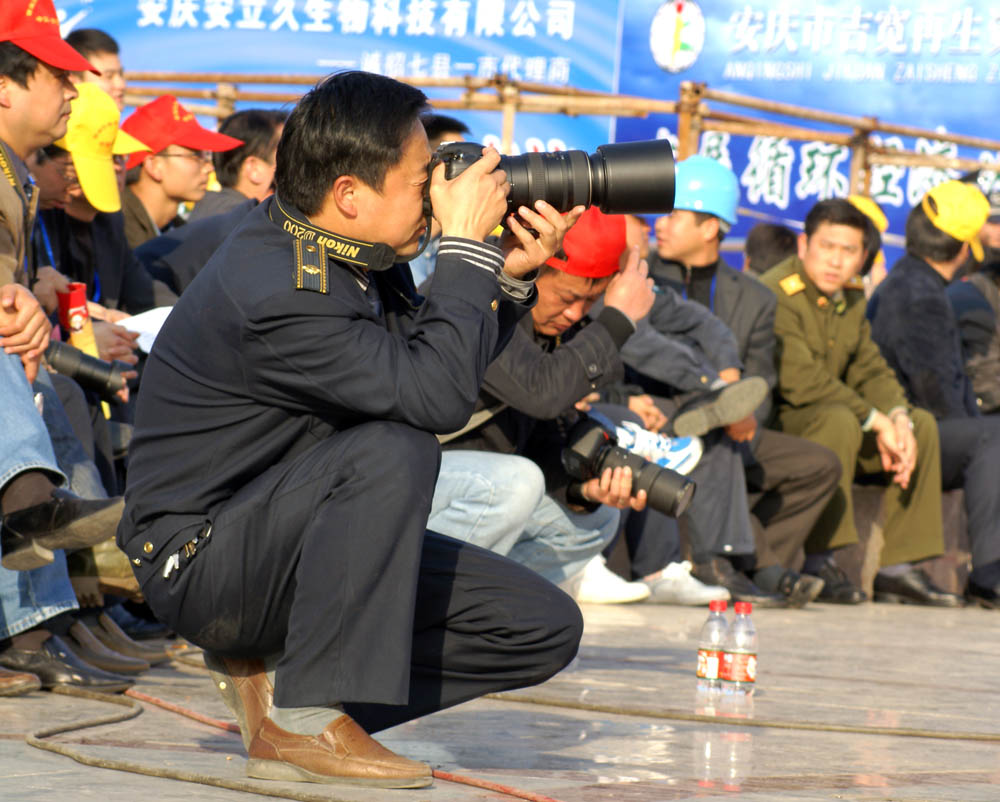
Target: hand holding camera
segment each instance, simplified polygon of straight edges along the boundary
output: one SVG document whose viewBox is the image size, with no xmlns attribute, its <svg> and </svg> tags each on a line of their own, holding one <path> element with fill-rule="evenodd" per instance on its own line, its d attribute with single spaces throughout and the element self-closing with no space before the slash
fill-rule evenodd
<svg viewBox="0 0 1000 802">
<path fill-rule="evenodd" d="M 604 504 L 621 509 L 630 507 L 638 512 L 645 508 L 647 500 L 647 490 L 640 489 L 632 496 L 633 478 L 631 467 L 619 467 L 612 468 L 605 468 L 600 476 L 592 478 L 581 485 L 579 493 L 587 501 Z"/>
<path fill-rule="evenodd" d="M 507 209 L 507 196 L 509 188 L 505 173 L 495 169 L 500 161 L 500 154 L 493 148 L 482 148 L 480 157 L 459 174 L 452 176 L 446 175 L 446 164 L 438 163 L 432 171 L 429 192 L 434 215 L 441 225 L 442 236 L 461 237 L 482 242 L 501 221 Z"/>
<path fill-rule="evenodd" d="M 499 244 L 505 258 L 504 271 L 514 278 L 520 278 L 543 264 L 559 250 L 564 236 L 585 210 L 585 206 L 577 206 L 564 215 L 542 199 L 534 203 L 536 212 L 524 205 L 519 208 L 516 215 L 507 215 L 505 231 Z M 531 227 L 526 227 L 522 221 Z"/>
</svg>

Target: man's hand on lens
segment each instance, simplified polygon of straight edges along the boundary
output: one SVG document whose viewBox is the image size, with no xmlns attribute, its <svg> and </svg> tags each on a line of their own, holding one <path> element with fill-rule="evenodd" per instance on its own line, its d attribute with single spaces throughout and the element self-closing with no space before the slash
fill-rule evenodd
<svg viewBox="0 0 1000 802">
<path fill-rule="evenodd" d="M 541 200 L 535 202 L 536 212 L 523 205 L 518 210 L 518 215 L 508 215 L 507 227 L 499 243 L 505 257 L 504 271 L 513 278 L 520 278 L 543 264 L 560 249 L 565 234 L 585 210 L 585 206 L 577 206 L 565 215 L 560 214 L 554 207 Z M 529 224 L 535 233 L 522 225 L 521 220 Z"/>
<path fill-rule="evenodd" d="M 16 354 L 20 356 L 29 383 L 35 381 L 41 357 L 48 345 L 51 325 L 41 304 L 27 288 L 18 284 L 9 284 L 0 288 L 0 345 L 6 354 Z"/>
<path fill-rule="evenodd" d="M 655 297 L 652 278 L 648 278 L 648 267 L 646 261 L 640 259 L 638 246 L 632 246 L 629 250 L 625 266 L 610 282 L 605 292 L 604 299 L 606 306 L 616 308 L 635 323 L 646 316 L 652 307 Z"/>
<path fill-rule="evenodd" d="M 506 197 L 510 188 L 505 172 L 495 169 L 499 163 L 500 155 L 494 148 L 483 148 L 483 157 L 472 164 L 452 180 L 445 179 L 445 167 L 443 163 L 434 168 L 431 178 L 430 196 L 435 218 L 441 223 L 442 237 L 461 237 L 482 242 L 502 220 L 507 208 Z"/>
<path fill-rule="evenodd" d="M 621 509 L 630 507 L 639 512 L 646 507 L 647 495 L 646 490 L 640 490 L 633 498 L 631 494 L 632 486 L 632 470 L 627 467 L 606 468 L 601 476 L 592 478 L 581 486 L 580 493 L 587 501 L 604 504 Z"/>
</svg>

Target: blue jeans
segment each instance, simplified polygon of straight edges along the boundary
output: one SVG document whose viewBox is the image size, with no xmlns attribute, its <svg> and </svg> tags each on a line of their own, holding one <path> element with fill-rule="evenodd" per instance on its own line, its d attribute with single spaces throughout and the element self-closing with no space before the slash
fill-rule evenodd
<svg viewBox="0 0 1000 802">
<path fill-rule="evenodd" d="M 27 470 L 44 469 L 56 484 L 62 483 L 64 476 L 58 469 L 51 442 L 42 418 L 34 405 L 32 391 L 26 379 L 20 360 L 15 356 L 0 353 L 0 391 L 4 400 L 0 405 L 0 489 L 18 474 Z M 54 563 L 31 571 L 11 571 L 0 567 L 0 639 L 25 631 L 63 611 L 77 608 L 76 598 L 68 578 L 64 553 L 56 551 Z"/>
<path fill-rule="evenodd" d="M 61 484 L 65 478 L 58 468 L 51 441 L 42 417 L 35 406 L 31 387 L 28 383 L 20 360 L 17 356 L 0 353 L 0 396 L 4 400 L 0 405 L 0 490 L 18 474 L 28 470 L 44 470 L 50 474 L 55 484 Z"/>
<path fill-rule="evenodd" d="M 443 453 L 427 528 L 501 554 L 532 569 L 547 579 L 558 584 L 582 571 L 587 562 L 613 538 L 618 526 L 619 510 L 604 506 L 592 513 L 575 513 L 545 494 L 545 478 L 534 462 L 518 456 L 479 451 L 448 450 Z"/>
</svg>

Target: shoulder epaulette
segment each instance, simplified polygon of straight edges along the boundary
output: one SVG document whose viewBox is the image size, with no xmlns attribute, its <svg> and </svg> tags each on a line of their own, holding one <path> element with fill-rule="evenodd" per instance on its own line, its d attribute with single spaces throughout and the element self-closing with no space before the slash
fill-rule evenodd
<svg viewBox="0 0 1000 802">
<path fill-rule="evenodd" d="M 325 244 L 321 242 L 312 242 L 296 237 L 292 237 L 295 262 L 295 289 L 315 291 L 324 294 L 328 293 L 328 264 Z"/>
<path fill-rule="evenodd" d="M 864 291 L 864 282 L 861 276 L 854 276 L 845 283 L 844 288 L 846 290 L 857 290 Z"/>
<path fill-rule="evenodd" d="M 779 281 L 779 285 L 786 295 L 792 296 L 805 290 L 806 286 L 798 273 L 794 273 Z"/>
</svg>

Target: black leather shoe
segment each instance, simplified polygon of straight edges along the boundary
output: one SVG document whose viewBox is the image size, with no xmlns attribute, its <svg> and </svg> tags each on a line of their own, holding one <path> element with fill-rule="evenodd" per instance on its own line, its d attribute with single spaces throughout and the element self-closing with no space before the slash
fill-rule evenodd
<svg viewBox="0 0 1000 802">
<path fill-rule="evenodd" d="M 3 517 L 0 535 L 0 547 L 3 567 L 9 570 L 30 570 L 52 563 L 54 549 L 77 549 L 94 545 L 113 537 L 123 509 L 123 499 L 119 497 L 93 500 L 82 499 L 63 489 L 56 488 L 49 501 L 7 514 Z"/>
<path fill-rule="evenodd" d="M 984 587 L 975 582 L 970 578 L 967 583 L 965 591 L 965 596 L 968 603 L 973 604 L 989 609 L 1000 609 L 1000 583 L 996 584 L 991 587 Z"/>
<path fill-rule="evenodd" d="M 763 608 L 778 607 L 786 607 L 788 602 L 785 596 L 779 593 L 770 593 L 760 588 L 747 575 L 736 571 L 731 562 L 723 557 L 715 556 L 709 562 L 695 563 L 690 573 L 698 580 L 708 585 L 720 585 L 728 589 L 734 602 L 739 601 L 751 602 L 754 606 Z"/>
<path fill-rule="evenodd" d="M 946 607 L 960 607 L 965 605 L 961 596 L 944 591 L 933 584 L 928 576 L 921 569 L 911 568 L 907 573 L 897 576 L 876 575 L 873 588 L 876 601 Z"/>
<path fill-rule="evenodd" d="M 678 436 L 701 436 L 714 429 L 740 421 L 752 414 L 763 401 L 770 389 L 763 378 L 754 376 L 741 379 L 716 390 L 708 392 L 681 406 L 675 414 L 672 426 L 674 434 Z"/>
<path fill-rule="evenodd" d="M 839 604 L 859 604 L 867 601 L 867 594 L 859 588 L 850 582 L 842 568 L 831 559 L 827 559 L 816 576 L 824 582 L 823 587 L 817 596 L 816 601 Z"/>
<path fill-rule="evenodd" d="M 100 642 L 83 622 L 78 620 L 73 623 L 64 642 L 80 659 L 93 666 L 102 670 L 123 675 L 133 676 L 148 670 L 151 664 L 143 660 L 113 651 Z"/>
<path fill-rule="evenodd" d="M 117 624 L 128 637 L 135 641 L 149 640 L 169 637 L 173 634 L 168 627 L 158 621 L 153 621 L 134 615 L 122 603 L 110 607 L 105 610 L 106 614 Z"/>
<path fill-rule="evenodd" d="M 778 591 L 784 595 L 787 599 L 788 606 L 792 608 L 799 608 L 816 599 L 825 586 L 824 579 L 806 574 L 802 574 L 792 571 L 786 571 L 778 582 Z"/>
<path fill-rule="evenodd" d="M 129 678 L 101 670 L 86 663 L 78 658 L 58 636 L 52 635 L 36 652 L 12 648 L 0 653 L 0 666 L 13 670 L 29 672 L 39 678 L 42 688 L 51 688 L 57 685 L 68 685 L 100 692 L 121 692 L 135 684 Z"/>
</svg>

